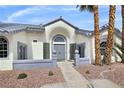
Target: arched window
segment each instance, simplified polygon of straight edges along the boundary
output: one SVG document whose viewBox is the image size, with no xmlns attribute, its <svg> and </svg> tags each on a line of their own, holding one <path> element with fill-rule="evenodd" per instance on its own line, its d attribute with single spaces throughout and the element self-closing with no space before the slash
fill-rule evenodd
<svg viewBox="0 0 124 93">
<path fill-rule="evenodd" d="M 104 41 L 100 43 L 100 47 L 101 55 L 104 55 L 105 54 L 106 42 L 107 41 Z"/>
<path fill-rule="evenodd" d="M 61 35 L 58 35 L 54 37 L 53 40 L 53 44 L 66 44 L 66 42 L 65 37 Z"/>
<path fill-rule="evenodd" d="M 8 42 L 4 37 L 0 37 L 0 58 L 6 58 L 8 55 Z"/>
<path fill-rule="evenodd" d="M 57 36 L 54 40 L 54 42 L 65 42 L 64 38 L 60 36 Z"/>
</svg>

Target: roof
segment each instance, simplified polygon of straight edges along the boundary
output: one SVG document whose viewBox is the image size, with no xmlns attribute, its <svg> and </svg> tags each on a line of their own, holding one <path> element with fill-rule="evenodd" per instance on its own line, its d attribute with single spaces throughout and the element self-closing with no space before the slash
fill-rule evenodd
<svg viewBox="0 0 124 93">
<path fill-rule="evenodd" d="M 77 27 L 73 25 L 67 21 L 62 18 L 62 16 L 59 16 L 61 17 L 57 19 L 47 23 L 43 25 L 38 25 L 26 24 L 12 23 L 6 23 L 0 22 L 0 33 L 13 33 L 23 31 L 31 31 L 29 32 L 34 31 L 41 32 L 45 31 L 45 27 L 59 21 L 62 21 L 68 25 L 75 29 L 76 32 L 84 35 L 89 37 L 94 35 L 94 31 L 87 30 L 81 29 L 80 29 Z M 100 28 L 100 32 L 105 31 L 103 30 L 108 30 L 109 29 L 109 25 L 107 24 L 106 24 L 101 27 Z M 115 33 L 117 36 L 121 38 L 121 33 L 119 29 L 115 28 Z"/>
<path fill-rule="evenodd" d="M 75 29 L 77 29 L 79 28 L 75 26 L 70 23 L 62 18 L 62 16 L 59 16 L 61 17 L 57 19 L 47 23 L 43 25 L 44 27 L 50 25 L 59 21 L 62 21 L 70 26 Z"/>
<path fill-rule="evenodd" d="M 83 34 L 87 36 L 93 36 L 94 35 L 94 31 L 86 30 L 82 29 L 78 29 L 75 31 L 81 34 Z M 102 26 L 101 26 L 99 31 L 102 32 L 109 29 L 109 24 L 108 23 L 106 24 Z M 123 37 L 120 35 L 122 34 L 120 30 L 115 27 L 114 30 L 115 30 L 114 32 L 119 38 Z"/>
<path fill-rule="evenodd" d="M 114 33 L 120 38 L 122 37 L 121 34 L 122 34 L 120 30 L 119 29 L 115 27 L 114 29 Z M 108 23 L 106 24 L 101 27 L 100 28 L 100 32 L 105 31 L 103 30 L 108 30 L 109 28 L 109 24 Z"/>
<path fill-rule="evenodd" d="M 95 31 L 91 31 L 82 29 L 77 29 L 76 32 L 82 34 L 86 36 L 91 36 L 94 32 Z"/>
<path fill-rule="evenodd" d="M 22 31 L 26 30 L 24 31 L 34 31 L 32 30 L 39 31 L 44 31 L 45 30 L 44 27 L 40 26 L 42 25 L 37 25 L 25 24 L 11 23 L 0 23 L 0 32 L 4 33 L 5 32 L 12 33 Z"/>
</svg>

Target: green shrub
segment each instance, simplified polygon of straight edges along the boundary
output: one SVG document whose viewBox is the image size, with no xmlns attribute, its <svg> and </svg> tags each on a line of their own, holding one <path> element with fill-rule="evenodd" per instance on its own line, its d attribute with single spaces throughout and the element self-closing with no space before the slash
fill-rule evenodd
<svg viewBox="0 0 124 93">
<path fill-rule="evenodd" d="M 23 73 L 22 73 L 18 75 L 17 79 L 23 79 L 27 77 L 27 74 Z"/>
<path fill-rule="evenodd" d="M 49 71 L 48 76 L 53 76 L 55 74 L 51 71 Z"/>
</svg>

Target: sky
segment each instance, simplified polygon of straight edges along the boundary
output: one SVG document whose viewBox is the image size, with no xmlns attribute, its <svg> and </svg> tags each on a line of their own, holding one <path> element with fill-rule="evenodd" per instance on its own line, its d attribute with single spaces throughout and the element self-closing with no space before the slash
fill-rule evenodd
<svg viewBox="0 0 124 93">
<path fill-rule="evenodd" d="M 80 12 L 78 8 L 76 8 L 76 5 L 42 5 L 40 6 L 36 5 L 31 6 L 33 5 L 0 5 L 0 22 L 18 23 L 35 24 L 44 24 L 48 22 L 52 21 L 59 18 L 61 16 L 67 21 L 74 25 L 75 26 L 80 27 L 78 28 L 89 30 L 93 30 L 94 28 L 94 20 L 93 13 L 91 13 L 87 11 Z M 109 6 L 107 5 L 100 5 L 99 8 L 99 21 L 100 27 L 107 23 L 108 23 L 109 19 Z M 115 27 L 121 30 L 121 24 L 122 26 L 121 17 L 121 8 L 120 6 L 116 6 L 115 24 Z"/>
</svg>

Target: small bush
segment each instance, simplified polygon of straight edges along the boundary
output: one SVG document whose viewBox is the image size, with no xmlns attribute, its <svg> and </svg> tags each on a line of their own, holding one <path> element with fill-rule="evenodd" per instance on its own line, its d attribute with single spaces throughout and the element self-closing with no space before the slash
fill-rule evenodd
<svg viewBox="0 0 124 93">
<path fill-rule="evenodd" d="M 53 76 L 55 74 L 51 71 L 49 71 L 48 76 Z"/>
<path fill-rule="evenodd" d="M 23 79 L 27 77 L 27 74 L 23 73 L 22 73 L 18 75 L 17 79 Z"/>
<path fill-rule="evenodd" d="M 88 70 L 84 73 L 89 74 L 90 74 L 90 71 Z"/>
<path fill-rule="evenodd" d="M 111 68 L 108 69 L 111 70 Z"/>
</svg>

